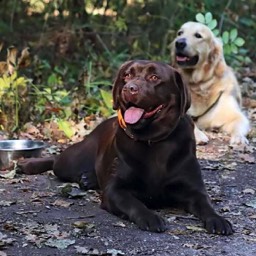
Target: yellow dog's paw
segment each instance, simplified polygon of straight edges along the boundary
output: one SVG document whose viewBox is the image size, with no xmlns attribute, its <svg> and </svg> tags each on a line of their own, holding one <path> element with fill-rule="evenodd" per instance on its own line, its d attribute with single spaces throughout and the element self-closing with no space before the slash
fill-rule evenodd
<svg viewBox="0 0 256 256">
<path fill-rule="evenodd" d="M 249 143 L 248 139 L 243 135 L 234 135 L 232 136 L 231 137 L 230 142 L 230 146 L 244 145 L 248 145 Z"/>
<path fill-rule="evenodd" d="M 195 137 L 196 141 L 196 144 L 199 145 L 204 145 L 208 143 L 209 141 L 209 139 L 205 133 L 203 132 L 195 125 L 194 132 Z"/>
</svg>

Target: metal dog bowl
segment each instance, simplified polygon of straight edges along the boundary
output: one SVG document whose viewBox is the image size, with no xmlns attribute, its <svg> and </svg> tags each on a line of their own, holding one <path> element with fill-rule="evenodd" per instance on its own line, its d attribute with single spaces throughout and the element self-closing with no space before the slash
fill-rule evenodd
<svg viewBox="0 0 256 256">
<path fill-rule="evenodd" d="M 46 146 L 47 145 L 43 142 L 39 141 L 27 140 L 0 140 L 0 168 L 4 168 L 9 166 L 12 162 L 12 160 L 16 160 L 20 158 L 40 157 L 43 150 Z"/>
</svg>

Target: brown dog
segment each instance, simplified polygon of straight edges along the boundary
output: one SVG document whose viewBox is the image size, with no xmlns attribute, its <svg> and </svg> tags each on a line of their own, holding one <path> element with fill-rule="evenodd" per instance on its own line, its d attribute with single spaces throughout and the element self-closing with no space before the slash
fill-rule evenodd
<svg viewBox="0 0 256 256">
<path fill-rule="evenodd" d="M 172 44 L 172 48 L 171 52 L 172 58 L 172 64 L 179 69 L 184 79 L 188 84 L 191 93 L 192 101 L 191 106 L 188 112 L 194 120 L 197 126 L 195 126 L 195 134 L 198 144 L 207 142 L 209 140 L 204 133 L 197 128 L 205 130 L 210 129 L 218 129 L 230 135 L 230 144 L 235 145 L 248 143 L 246 136 L 248 134 L 250 127 L 248 119 L 241 110 L 241 92 L 236 78 L 233 71 L 226 63 L 223 54 L 222 44 L 220 39 L 216 38 L 210 29 L 205 25 L 195 22 L 187 22 L 181 26 Z"/>
<path fill-rule="evenodd" d="M 189 100 L 186 88 L 179 73 L 167 64 L 143 60 L 126 62 L 121 66 L 114 84 L 113 93 L 114 108 L 119 111 L 119 118 L 114 117 L 103 122 L 83 141 L 73 145 L 67 149 L 56 158 L 52 157 L 43 159 L 29 159 L 20 163 L 21 169 L 28 174 L 35 174 L 53 168 L 55 174 L 64 181 L 77 182 L 85 189 L 95 189 L 100 188 L 102 192 L 102 207 L 113 214 L 125 217 L 134 222 L 143 230 L 148 230 L 156 232 L 163 232 L 167 228 L 164 219 L 153 212 L 147 207 L 167 207 L 171 206 L 180 207 L 197 216 L 202 220 L 208 232 L 225 235 L 229 235 L 233 232 L 231 224 L 215 212 L 211 205 L 204 186 L 195 150 L 196 146 L 193 131 L 193 124 L 190 118 L 185 114 L 189 106 Z"/>
</svg>

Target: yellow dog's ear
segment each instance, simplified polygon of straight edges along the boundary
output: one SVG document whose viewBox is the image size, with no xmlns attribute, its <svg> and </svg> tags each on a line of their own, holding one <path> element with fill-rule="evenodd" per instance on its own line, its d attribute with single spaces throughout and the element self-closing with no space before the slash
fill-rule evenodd
<svg viewBox="0 0 256 256">
<path fill-rule="evenodd" d="M 120 106 L 119 101 L 121 91 L 124 85 L 124 74 L 125 70 L 135 61 L 128 61 L 123 64 L 122 64 L 117 73 L 116 77 L 114 81 L 112 92 L 113 100 L 113 109 L 115 110 L 119 109 Z"/>
<path fill-rule="evenodd" d="M 214 38 L 212 42 L 212 45 L 210 53 L 208 56 L 208 62 L 210 66 L 215 66 L 214 71 L 215 75 L 219 77 L 222 76 L 227 66 L 224 58 L 222 41 L 218 38 Z"/>
<path fill-rule="evenodd" d="M 176 86 L 179 90 L 180 94 L 180 105 L 181 115 L 187 114 L 186 113 L 189 108 L 191 104 L 191 97 L 190 92 L 188 88 L 188 86 L 184 80 L 181 75 L 176 69 L 172 68 L 174 72 L 174 81 L 176 85 Z"/>
<path fill-rule="evenodd" d="M 171 52 L 170 57 L 171 66 L 176 67 L 176 58 L 175 47 L 175 43 L 176 39 L 174 39 L 170 45 L 170 54 Z"/>
<path fill-rule="evenodd" d="M 175 42 L 173 41 L 175 41 L 174 39 L 170 45 L 170 53 L 171 53 L 170 57 L 170 61 L 172 66 L 175 66 L 175 46 L 174 48 Z"/>
</svg>

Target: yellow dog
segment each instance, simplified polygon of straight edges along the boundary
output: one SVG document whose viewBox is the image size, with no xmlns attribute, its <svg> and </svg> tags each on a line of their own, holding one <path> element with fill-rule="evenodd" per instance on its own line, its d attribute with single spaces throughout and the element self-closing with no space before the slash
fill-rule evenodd
<svg viewBox="0 0 256 256">
<path fill-rule="evenodd" d="M 250 128 L 249 121 L 245 115 L 241 110 L 241 92 L 236 78 L 232 69 L 226 63 L 223 54 L 223 48 L 220 39 L 216 38 L 210 29 L 205 25 L 195 22 L 187 22 L 181 26 L 172 44 L 171 52 L 172 64 L 178 68 L 189 87 L 191 93 L 192 103 L 188 112 L 195 121 L 195 134 L 198 145 L 199 144 L 208 142 L 208 137 L 199 129 L 218 129 L 231 135 L 230 144 L 245 144 L 249 142 L 246 137 Z"/>
</svg>

